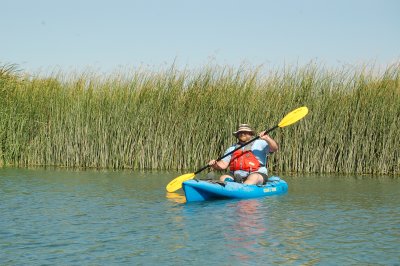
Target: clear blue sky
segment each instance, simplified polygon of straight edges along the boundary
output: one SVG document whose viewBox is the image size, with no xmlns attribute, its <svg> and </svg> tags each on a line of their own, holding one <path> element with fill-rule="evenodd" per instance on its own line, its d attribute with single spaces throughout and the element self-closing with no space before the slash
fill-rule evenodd
<svg viewBox="0 0 400 266">
<path fill-rule="evenodd" d="M 65 69 L 82 69 L 88 66 L 108 71 L 123 66 L 158 66 L 170 65 L 175 61 L 178 66 L 200 67 L 210 63 L 235 66 L 245 62 L 252 65 L 280 66 L 286 64 L 306 63 L 315 60 L 329 66 L 375 62 L 383 65 L 400 61 L 400 1 L 396 0 L 319 0 L 246 1 L 222 0 L 203 0 L 199 1 L 179 0 L 145 0 L 141 1 L 127 0 L 34 0 L 0 0 L 0 63 L 15 63 L 25 70 L 34 71 L 58 67 Z"/>
</svg>

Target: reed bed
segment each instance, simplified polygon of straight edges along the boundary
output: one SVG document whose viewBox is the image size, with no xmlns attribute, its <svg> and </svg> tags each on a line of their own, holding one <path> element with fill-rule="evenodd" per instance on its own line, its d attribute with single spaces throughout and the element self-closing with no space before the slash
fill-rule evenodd
<svg viewBox="0 0 400 266">
<path fill-rule="evenodd" d="M 365 67 L 352 71 L 344 69 L 329 70 L 313 63 L 305 66 L 280 69 L 266 74 L 253 68 L 207 67 L 196 71 L 171 69 L 156 71 L 136 70 L 124 75 L 117 73 L 102 77 L 95 73 L 63 74 L 58 73 L 46 78 L 20 73 L 14 66 L 4 65 L 0 68 L 0 165 L 27 166 L 48 166 L 121 169 L 160 169 L 193 170 L 204 165 L 211 159 L 218 157 L 235 140 L 232 135 L 238 123 L 250 123 L 259 131 L 274 126 L 290 111 L 301 106 L 308 106 L 310 114 L 298 123 L 270 134 L 280 144 L 280 151 L 270 156 L 269 167 L 271 172 L 365 173 L 399 175 L 400 171 L 399 117 L 400 113 L 400 63 L 389 66 L 379 75 Z"/>
</svg>

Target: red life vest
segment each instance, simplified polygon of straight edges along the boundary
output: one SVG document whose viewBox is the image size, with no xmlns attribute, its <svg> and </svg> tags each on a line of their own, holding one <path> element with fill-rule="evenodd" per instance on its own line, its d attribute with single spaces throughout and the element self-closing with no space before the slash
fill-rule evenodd
<svg viewBox="0 0 400 266">
<path fill-rule="evenodd" d="M 242 170 L 246 171 L 251 172 L 257 171 L 260 167 L 260 163 L 251 150 L 252 144 L 250 147 L 246 147 L 244 150 L 240 149 L 236 151 L 232 154 L 232 157 L 230 163 L 230 171 Z"/>
</svg>

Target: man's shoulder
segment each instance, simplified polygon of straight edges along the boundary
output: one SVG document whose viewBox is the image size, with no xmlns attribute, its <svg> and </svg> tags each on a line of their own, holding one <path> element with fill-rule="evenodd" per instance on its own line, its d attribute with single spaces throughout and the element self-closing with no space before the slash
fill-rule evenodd
<svg viewBox="0 0 400 266">
<path fill-rule="evenodd" d="M 231 152 L 235 149 L 235 145 L 233 145 L 228 148 L 226 150 L 224 154 L 227 154 Z M 231 157 L 231 155 L 228 156 L 223 159 L 225 162 L 225 160 L 229 161 Z"/>
<path fill-rule="evenodd" d="M 233 144 L 229 147 L 228 147 L 227 151 L 231 151 L 235 149 L 237 145 L 238 144 Z"/>
<path fill-rule="evenodd" d="M 261 139 L 258 139 L 254 141 L 253 147 L 256 147 L 263 148 L 269 145 L 268 144 L 266 141 L 265 141 Z"/>
</svg>

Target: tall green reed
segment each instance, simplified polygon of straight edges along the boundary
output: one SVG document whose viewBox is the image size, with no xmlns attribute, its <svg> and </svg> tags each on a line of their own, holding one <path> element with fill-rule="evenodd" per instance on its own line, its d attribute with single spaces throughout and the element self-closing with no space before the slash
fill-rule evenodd
<svg viewBox="0 0 400 266">
<path fill-rule="evenodd" d="M 235 141 L 232 132 L 239 123 L 252 123 L 259 131 L 276 125 L 287 112 L 304 105 L 309 107 L 310 113 L 306 118 L 291 126 L 271 133 L 280 145 L 280 151 L 270 156 L 269 166 L 271 172 L 320 172 L 400 174 L 399 120 L 400 104 L 399 64 L 390 66 L 381 74 L 372 73 L 373 69 L 363 68 L 352 71 L 342 69 L 330 70 L 314 64 L 305 66 L 280 69 L 265 74 L 257 69 L 241 67 L 237 68 L 212 66 L 196 71 L 171 69 L 156 71 L 136 70 L 127 74 L 116 73 L 102 78 L 95 73 L 84 73 L 65 75 L 59 73 L 47 78 L 23 74 L 8 66 L 0 67 L 0 164 L 19 166 L 46 166 L 149 169 L 194 169 L 221 155 L 225 149 Z"/>
</svg>

